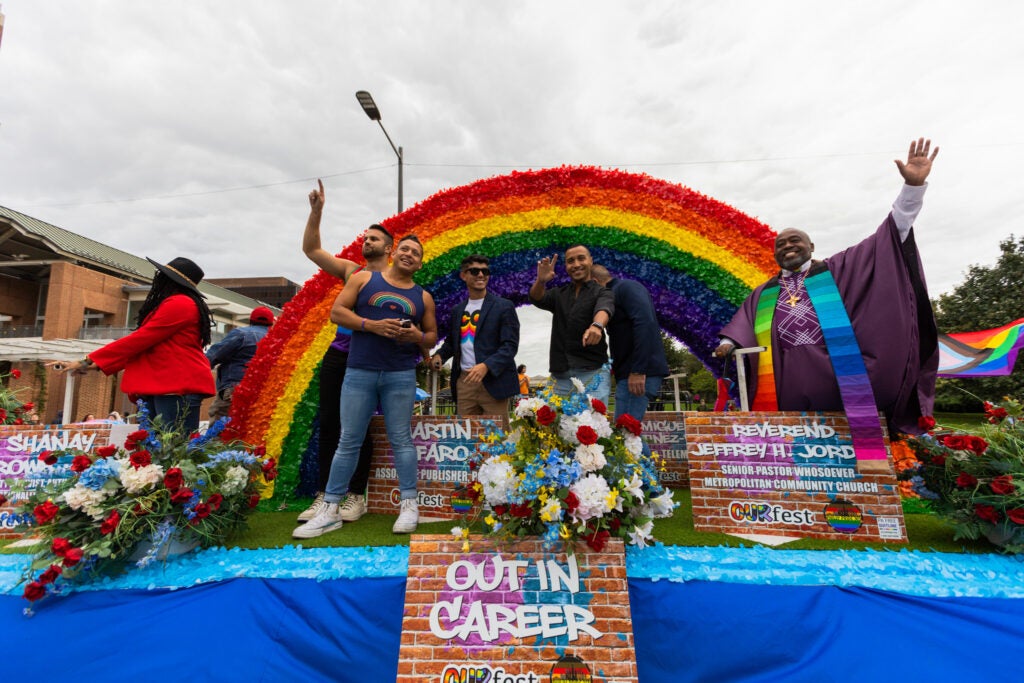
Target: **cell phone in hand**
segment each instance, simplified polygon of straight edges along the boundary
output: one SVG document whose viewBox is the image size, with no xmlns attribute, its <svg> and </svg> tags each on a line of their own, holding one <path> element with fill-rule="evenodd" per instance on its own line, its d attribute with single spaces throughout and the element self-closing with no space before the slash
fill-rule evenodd
<svg viewBox="0 0 1024 683">
<path fill-rule="evenodd" d="M 407 319 L 401 321 L 401 327 L 404 328 L 411 328 L 412 326 L 412 321 Z"/>
</svg>

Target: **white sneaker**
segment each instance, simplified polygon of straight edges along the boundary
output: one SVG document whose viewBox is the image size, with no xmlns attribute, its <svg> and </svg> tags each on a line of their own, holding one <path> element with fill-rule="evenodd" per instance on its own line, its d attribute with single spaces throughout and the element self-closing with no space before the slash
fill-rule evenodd
<svg viewBox="0 0 1024 683">
<path fill-rule="evenodd" d="M 418 524 L 418 505 L 415 499 L 402 499 L 400 513 L 393 527 L 392 531 L 397 534 L 414 532 Z"/>
<path fill-rule="evenodd" d="M 367 509 L 366 499 L 364 495 L 349 494 L 340 509 L 341 518 L 347 522 L 353 522 L 358 520 L 366 513 Z"/>
<path fill-rule="evenodd" d="M 307 522 L 294 529 L 291 535 L 295 538 L 314 538 L 331 531 L 342 528 L 343 522 L 338 504 L 334 503 L 327 503 L 319 513 Z"/>
<path fill-rule="evenodd" d="M 324 500 L 325 492 L 319 492 L 316 496 L 312 504 L 305 510 L 298 515 L 297 520 L 299 522 L 307 522 L 318 514 L 327 504 Z"/>
</svg>

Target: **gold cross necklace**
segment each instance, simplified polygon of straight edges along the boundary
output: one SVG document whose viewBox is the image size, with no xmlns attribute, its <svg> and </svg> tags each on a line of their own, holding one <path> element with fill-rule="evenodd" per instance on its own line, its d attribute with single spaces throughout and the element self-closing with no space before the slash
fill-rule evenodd
<svg viewBox="0 0 1024 683">
<path fill-rule="evenodd" d="M 799 291 L 800 286 L 806 273 L 801 273 L 791 278 L 780 277 L 780 282 L 784 289 L 787 296 L 786 302 L 792 307 L 796 305 L 800 300 Z M 791 279 L 798 283 L 791 288 L 789 282 Z"/>
</svg>

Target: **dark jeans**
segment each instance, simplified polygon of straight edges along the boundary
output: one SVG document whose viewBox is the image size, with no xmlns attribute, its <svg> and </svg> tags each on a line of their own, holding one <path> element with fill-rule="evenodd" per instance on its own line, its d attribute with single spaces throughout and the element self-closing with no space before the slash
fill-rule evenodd
<svg viewBox="0 0 1024 683">
<path fill-rule="evenodd" d="M 140 397 L 145 403 L 151 419 L 160 417 L 164 428 L 171 428 L 179 426 L 187 433 L 195 432 L 199 428 L 200 408 L 203 397 L 197 394 L 189 394 L 187 395 L 153 395 Z"/>
<path fill-rule="evenodd" d="M 318 491 L 325 491 L 331 468 L 332 459 L 339 443 L 341 430 L 341 413 L 340 396 L 347 365 L 348 354 L 329 347 L 323 358 L 320 373 L 319 398 L 319 422 L 320 426 L 318 450 Z M 368 431 L 361 447 L 357 466 L 349 483 L 349 490 L 356 493 L 363 494 L 367 488 L 373 452 L 372 439 Z"/>
</svg>

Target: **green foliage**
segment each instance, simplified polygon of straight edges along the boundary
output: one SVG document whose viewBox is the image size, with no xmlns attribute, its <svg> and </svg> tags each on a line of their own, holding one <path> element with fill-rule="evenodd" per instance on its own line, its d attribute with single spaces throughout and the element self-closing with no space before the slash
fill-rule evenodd
<svg viewBox="0 0 1024 683">
<path fill-rule="evenodd" d="M 697 357 L 664 333 L 662 333 L 662 341 L 670 371 L 674 374 L 682 372 L 687 376 L 681 381 L 682 387 L 693 395 L 699 395 L 711 403 L 717 392 L 716 379 Z"/>
<path fill-rule="evenodd" d="M 983 330 L 999 327 L 1024 317 L 1024 241 L 1012 235 L 1000 243 L 1001 254 L 994 266 L 970 266 L 965 280 L 951 292 L 943 295 L 933 302 L 939 330 L 946 333 Z M 937 382 L 936 397 L 936 410 L 960 412 L 981 410 L 982 397 L 1024 396 L 1024 368 L 1020 364 L 1010 376 L 964 379 L 942 379 Z"/>
</svg>

